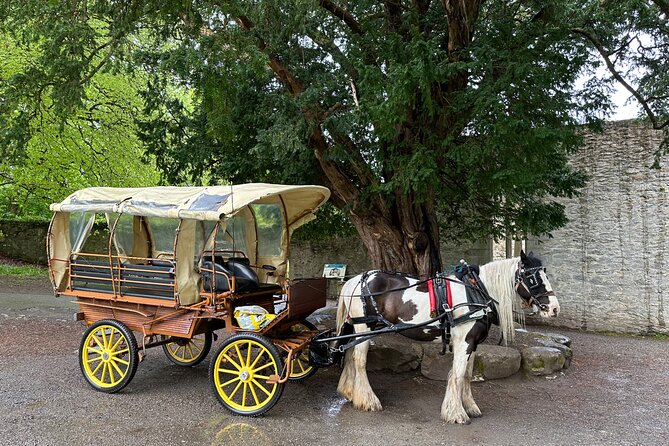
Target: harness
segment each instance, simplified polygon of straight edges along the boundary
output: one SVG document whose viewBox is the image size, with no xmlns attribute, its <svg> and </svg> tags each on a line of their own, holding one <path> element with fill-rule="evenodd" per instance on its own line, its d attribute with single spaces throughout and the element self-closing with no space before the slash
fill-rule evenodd
<svg viewBox="0 0 669 446">
<path fill-rule="evenodd" d="M 442 356 L 450 344 L 450 332 L 451 328 L 466 322 L 488 318 L 490 313 L 497 317 L 496 301 L 489 294 L 478 278 L 477 274 L 467 266 L 468 271 L 458 275 L 463 279 L 459 281 L 449 277 L 444 273 L 439 273 L 433 278 L 420 281 L 408 286 L 374 293 L 369 289 L 368 280 L 371 275 L 381 273 L 404 277 L 409 277 L 403 273 L 380 270 L 374 270 L 363 273 L 360 280 L 361 290 L 360 298 L 363 305 L 363 317 L 348 317 L 346 322 L 352 325 L 359 324 L 366 324 L 372 331 L 371 333 L 351 336 L 353 340 L 336 348 L 340 354 L 376 335 L 391 332 L 398 333 L 409 329 L 423 327 L 439 321 L 438 328 L 441 332 L 442 344 Z M 389 321 L 379 312 L 375 296 L 394 291 L 401 291 L 419 286 L 427 282 L 430 299 L 430 320 L 419 324 L 400 323 L 395 325 Z M 463 284 L 467 292 L 467 301 L 453 305 L 452 298 L 451 282 Z M 454 318 L 454 310 L 467 306 L 469 311 Z"/>
<path fill-rule="evenodd" d="M 532 292 L 540 286 L 541 280 L 539 275 L 540 271 L 545 270 L 544 266 L 529 268 L 525 268 L 520 261 L 515 274 L 514 287 L 517 293 L 527 301 L 530 306 L 533 305 L 537 306 L 542 311 L 548 311 L 549 308 L 547 304 L 539 302 L 539 299 L 544 297 L 555 296 L 554 291 L 547 291 L 543 293 L 536 294 Z"/>
</svg>

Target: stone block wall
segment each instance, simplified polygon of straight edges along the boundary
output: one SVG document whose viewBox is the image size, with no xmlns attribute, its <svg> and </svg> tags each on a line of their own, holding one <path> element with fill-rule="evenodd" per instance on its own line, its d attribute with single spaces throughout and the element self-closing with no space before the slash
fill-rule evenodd
<svg viewBox="0 0 669 446">
<path fill-rule="evenodd" d="M 585 147 L 571 159 L 575 167 L 585 170 L 591 178 L 579 198 L 563 201 L 570 221 L 564 228 L 553 233 L 554 238 L 528 241 L 527 247 L 543 257 L 561 305 L 561 316 L 550 323 L 588 330 L 601 330 L 638 333 L 669 333 L 667 325 L 669 292 L 669 273 L 667 269 L 669 261 L 669 160 L 665 159 L 664 166 L 659 170 L 649 169 L 654 153 L 661 143 L 662 134 L 638 123 L 625 121 L 607 124 L 602 134 L 587 134 Z"/>
</svg>

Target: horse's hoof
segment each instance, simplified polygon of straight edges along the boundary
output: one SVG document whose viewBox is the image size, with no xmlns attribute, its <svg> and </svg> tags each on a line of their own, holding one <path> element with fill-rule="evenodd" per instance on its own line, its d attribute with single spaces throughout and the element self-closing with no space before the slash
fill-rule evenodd
<svg viewBox="0 0 669 446">
<path fill-rule="evenodd" d="M 378 398 L 374 397 L 366 400 L 360 401 L 352 401 L 355 408 L 364 411 L 370 412 L 374 412 L 381 411 L 383 408 Z"/>
<path fill-rule="evenodd" d="M 480 409 L 476 408 L 474 409 L 468 410 L 466 411 L 468 416 L 471 418 L 478 418 L 482 416 Z"/>
<path fill-rule="evenodd" d="M 466 415 L 460 415 L 462 416 L 457 416 L 453 418 L 447 418 L 442 416 L 442 419 L 448 423 L 453 424 L 460 424 L 467 425 L 471 423 L 471 422 L 470 418 Z"/>
</svg>

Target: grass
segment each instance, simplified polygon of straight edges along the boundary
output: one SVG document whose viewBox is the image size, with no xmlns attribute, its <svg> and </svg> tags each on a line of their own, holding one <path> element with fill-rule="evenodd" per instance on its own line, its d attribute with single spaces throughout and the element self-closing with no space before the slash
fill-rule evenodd
<svg viewBox="0 0 669 446">
<path fill-rule="evenodd" d="M 47 273 L 47 268 L 39 266 L 28 264 L 0 263 L 0 276 L 29 277 L 46 277 Z"/>
</svg>

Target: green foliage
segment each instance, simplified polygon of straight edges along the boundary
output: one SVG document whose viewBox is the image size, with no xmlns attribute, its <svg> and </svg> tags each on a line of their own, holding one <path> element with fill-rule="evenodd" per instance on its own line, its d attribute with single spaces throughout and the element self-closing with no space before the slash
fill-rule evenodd
<svg viewBox="0 0 669 446">
<path fill-rule="evenodd" d="M 587 179 L 566 161 L 581 144 L 580 126 L 595 128 L 611 109 L 607 96 L 612 82 L 594 75 L 600 59 L 582 30 L 590 32 L 612 50 L 648 34 L 659 46 L 643 51 L 621 51 L 618 56 L 629 64 L 631 78 L 646 99 L 654 97 L 648 110 L 659 116 L 667 113 L 666 15 L 657 14 L 665 0 L 586 1 L 526 0 L 437 2 L 429 1 L 376 2 L 335 0 L 184 2 L 150 0 L 141 2 L 82 1 L 77 3 L 30 0 L 0 5 L 0 26 L 30 52 L 31 64 L 16 63 L 0 104 L 1 151 L 13 160 L 37 156 L 32 145 L 39 114 L 49 111 L 48 123 L 61 123 L 44 136 L 61 142 L 74 117 L 85 111 L 100 110 L 95 121 L 116 136 L 115 125 L 126 130 L 126 147 L 137 147 L 137 136 L 169 182 L 202 184 L 255 181 L 324 184 L 333 190 L 333 204 L 341 211 L 324 211 L 333 230 L 342 227 L 342 212 L 355 220 L 357 229 L 381 219 L 405 236 L 412 232 L 432 233 L 428 223 L 438 213 L 445 238 L 479 238 L 488 236 L 546 234 L 566 223 L 561 197 L 574 197 Z M 114 89 L 124 107 L 92 108 L 100 99 L 101 76 L 127 83 Z M 136 82 L 141 82 L 142 110 L 133 95 Z M 102 121 L 116 110 L 119 123 Z M 576 80 L 591 76 L 579 89 Z"/>
<path fill-rule="evenodd" d="M 3 135 L 5 143 L 1 148 L 4 155 L 0 161 L 0 211 L 3 215 L 27 219 L 50 217 L 49 204 L 61 200 L 75 190 L 90 186 L 133 186 L 158 184 L 159 177 L 151 157 L 145 156 L 135 132 L 133 116 L 140 112 L 140 104 L 137 95 L 137 79 L 107 72 L 98 72 L 87 84 L 76 106 L 61 120 L 58 102 L 65 100 L 54 89 L 51 95 L 45 94 L 41 102 L 7 102 L 1 105 L 15 108 L 1 115 L 9 131 Z M 10 87 L 4 90 L 5 94 L 18 82 L 23 79 L 22 67 L 39 63 L 39 49 L 28 51 L 16 41 L 6 35 L 0 35 L 0 58 L 8 62 L 0 67 L 0 79 L 7 80 Z M 21 109 L 33 115 L 32 119 L 19 125 L 11 116 L 21 116 Z M 20 134 L 20 140 L 11 138 Z"/>
<path fill-rule="evenodd" d="M 47 277 L 47 268 L 34 265 L 26 265 L 10 264 L 0 263 L 0 276 L 30 277 Z"/>
</svg>

